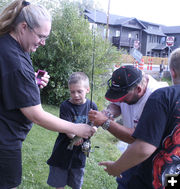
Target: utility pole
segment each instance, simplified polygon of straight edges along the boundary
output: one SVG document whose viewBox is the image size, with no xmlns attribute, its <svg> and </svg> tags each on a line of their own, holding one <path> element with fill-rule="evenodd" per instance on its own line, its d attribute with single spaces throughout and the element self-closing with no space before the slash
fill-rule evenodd
<svg viewBox="0 0 180 189">
<path fill-rule="evenodd" d="M 110 0 L 108 0 L 108 8 L 107 15 L 107 19 L 106 32 L 106 41 L 108 39 L 108 35 L 109 23 L 109 16 L 110 4 Z"/>
</svg>

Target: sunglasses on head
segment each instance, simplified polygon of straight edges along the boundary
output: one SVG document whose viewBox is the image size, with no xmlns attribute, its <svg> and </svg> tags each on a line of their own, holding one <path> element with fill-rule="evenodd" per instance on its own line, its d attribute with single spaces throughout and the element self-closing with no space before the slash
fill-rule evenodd
<svg viewBox="0 0 180 189">
<path fill-rule="evenodd" d="M 130 88 L 141 80 L 142 76 L 139 76 L 137 79 L 130 84 L 128 84 L 128 85 L 123 87 L 119 84 L 114 84 L 112 80 L 112 78 L 110 78 L 107 82 L 107 86 L 108 84 L 109 89 L 116 91 L 120 91 L 124 92 L 129 90 L 129 88 Z"/>
</svg>

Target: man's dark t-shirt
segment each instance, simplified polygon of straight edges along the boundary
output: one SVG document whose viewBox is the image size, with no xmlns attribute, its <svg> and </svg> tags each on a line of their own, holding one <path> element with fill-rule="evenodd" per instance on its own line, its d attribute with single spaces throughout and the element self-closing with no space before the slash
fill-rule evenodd
<svg viewBox="0 0 180 189">
<path fill-rule="evenodd" d="M 165 183 L 165 174 L 176 174 L 178 169 L 177 168 L 180 164 L 180 85 L 173 86 L 159 89 L 152 93 L 147 102 L 144 108 L 143 112 L 133 136 L 138 139 L 142 140 L 153 145 L 157 147 L 157 149 L 149 158 L 139 165 L 136 175 L 133 175 L 129 183 L 129 189 L 162 189 Z"/>
</svg>

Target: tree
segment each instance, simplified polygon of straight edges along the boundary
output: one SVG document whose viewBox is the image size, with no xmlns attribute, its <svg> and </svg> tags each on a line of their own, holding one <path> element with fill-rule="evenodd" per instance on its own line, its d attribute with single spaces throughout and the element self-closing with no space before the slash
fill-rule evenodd
<svg viewBox="0 0 180 189">
<path fill-rule="evenodd" d="M 94 76 L 96 84 L 101 83 L 109 69 L 113 67 L 114 63 L 119 57 L 119 52 L 108 42 L 103 40 L 101 36 L 96 31 L 95 42 L 95 49 L 93 50 L 94 45 L 94 37 L 91 30 L 89 29 L 89 25 L 88 21 L 83 17 L 85 16 L 79 14 L 78 6 L 71 2 L 65 1 L 61 1 L 60 4 L 62 6 L 57 7 L 53 10 L 53 14 L 52 31 L 50 37 L 46 42 L 46 45 L 43 47 L 38 49 L 36 53 L 34 53 L 32 57 L 35 68 L 35 70 L 40 69 L 47 70 L 51 77 L 50 81 L 48 85 L 42 92 L 42 98 L 46 103 L 53 104 L 58 104 L 69 96 L 67 84 L 68 78 L 71 73 L 75 71 L 82 71 L 86 73 L 91 80 L 92 68 L 92 59 L 93 51 L 94 50 L 95 62 L 95 76 Z"/>
</svg>

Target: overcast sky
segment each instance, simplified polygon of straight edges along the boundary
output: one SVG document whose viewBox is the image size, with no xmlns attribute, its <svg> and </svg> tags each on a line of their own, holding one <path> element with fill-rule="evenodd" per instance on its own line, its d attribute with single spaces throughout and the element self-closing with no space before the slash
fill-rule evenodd
<svg viewBox="0 0 180 189">
<path fill-rule="evenodd" d="M 110 14 L 116 14 L 121 16 L 130 17 L 134 17 L 138 19 L 158 24 L 162 24 L 168 26 L 180 26 L 180 0 L 172 0 L 168 1 L 164 0 L 110 0 L 110 10 Z M 100 4 L 103 9 L 107 12 L 108 6 L 108 2 L 109 0 L 95 0 L 95 1 L 98 5 Z"/>
</svg>

